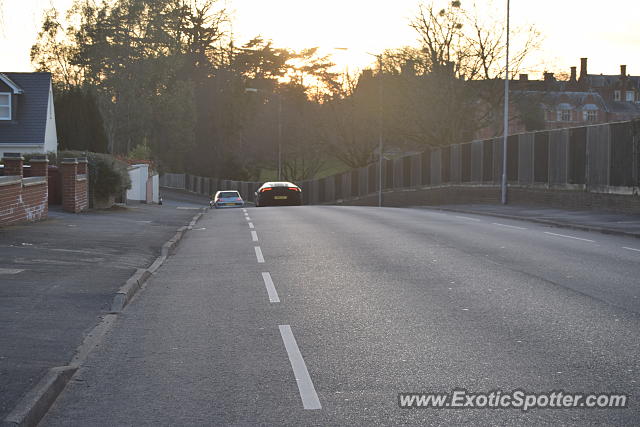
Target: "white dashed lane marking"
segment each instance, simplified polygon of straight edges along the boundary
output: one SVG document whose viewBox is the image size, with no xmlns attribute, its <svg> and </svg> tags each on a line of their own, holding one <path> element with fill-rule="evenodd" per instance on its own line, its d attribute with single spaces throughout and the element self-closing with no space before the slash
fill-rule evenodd
<svg viewBox="0 0 640 427">
<path fill-rule="evenodd" d="M 461 219 L 463 219 L 473 221 L 479 222 L 481 220 L 479 219 L 473 218 L 462 216 L 457 216 L 457 215 L 454 217 Z"/>
<path fill-rule="evenodd" d="M 280 332 L 290 361 L 302 401 L 304 409 L 311 410 L 321 409 L 321 405 L 314 386 L 303 358 L 301 354 L 294 336 L 291 329 L 290 325 L 279 325 Z"/>
<path fill-rule="evenodd" d="M 510 228 L 522 230 L 527 230 L 527 228 L 523 227 L 516 226 L 504 224 L 498 223 L 493 223 L 491 224 L 496 225 L 498 226 Z"/>
<path fill-rule="evenodd" d="M 248 224 L 250 229 L 254 229 L 254 226 L 252 222 L 249 222 Z"/>
<path fill-rule="evenodd" d="M 640 252 L 640 249 L 633 248 L 629 247 L 624 247 L 622 248 L 628 250 L 633 251 Z"/>
<path fill-rule="evenodd" d="M 553 236 L 567 238 L 582 241 L 594 243 L 595 241 L 593 240 L 581 238 L 576 237 L 567 235 L 549 232 L 544 232 L 544 234 L 551 235 Z"/>
<path fill-rule="evenodd" d="M 252 230 L 251 232 L 252 240 L 253 242 L 257 242 L 258 240 L 257 232 Z"/>
<path fill-rule="evenodd" d="M 262 272 L 263 281 L 264 281 L 266 287 L 270 302 L 275 303 L 279 303 L 280 301 L 279 297 L 276 290 L 271 276 L 270 273 L 266 272 Z"/>
<path fill-rule="evenodd" d="M 255 246 L 254 248 L 258 263 L 264 263 L 265 261 L 260 247 L 259 246 Z"/>
<path fill-rule="evenodd" d="M 18 274 L 24 271 L 24 269 L 16 269 L 0 268 L 0 275 L 13 275 Z"/>
</svg>

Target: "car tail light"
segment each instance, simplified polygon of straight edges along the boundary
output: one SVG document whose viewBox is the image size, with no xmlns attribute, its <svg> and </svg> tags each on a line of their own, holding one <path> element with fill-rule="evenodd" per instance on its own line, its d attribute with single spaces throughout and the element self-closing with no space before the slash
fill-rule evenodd
<svg viewBox="0 0 640 427">
<path fill-rule="evenodd" d="M 266 188 L 264 188 L 260 190 L 260 192 L 269 191 L 267 190 L 272 190 L 272 188 L 268 187 Z"/>
<path fill-rule="evenodd" d="M 290 187 L 287 189 L 297 191 L 301 191 L 299 188 L 295 187 Z"/>
</svg>

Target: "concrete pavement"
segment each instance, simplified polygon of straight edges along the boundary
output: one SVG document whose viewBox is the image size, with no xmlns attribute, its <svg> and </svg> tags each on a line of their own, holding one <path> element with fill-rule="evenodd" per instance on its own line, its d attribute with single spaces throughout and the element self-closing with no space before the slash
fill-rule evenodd
<svg viewBox="0 0 640 427">
<path fill-rule="evenodd" d="M 638 282 L 640 251 L 637 239 L 556 228 L 491 217 L 413 209 L 307 206 L 209 211 L 143 291 L 124 311 L 102 349 L 91 356 L 43 421 L 43 425 L 452 425 L 467 423 L 478 425 L 638 425 L 640 410 L 637 402 L 640 344 L 640 289 Z M 450 391 L 461 387 L 473 392 L 507 390 L 627 393 L 632 397 L 628 409 L 538 409 L 527 412 L 512 409 L 404 410 L 398 407 L 398 392 Z M 321 409 L 305 409 L 305 399 L 313 399 L 313 387 Z M 296 355 L 296 347 L 308 373 L 307 379 Z M 288 326 L 296 346 L 284 336 Z"/>
<path fill-rule="evenodd" d="M 567 210 L 544 207 L 538 207 L 518 205 L 471 205 L 445 205 L 428 208 L 456 212 L 495 216 L 505 218 L 522 220 L 560 227 L 580 230 L 601 232 L 606 234 L 623 235 L 640 238 L 640 211 L 637 215 L 588 210 Z"/>
<path fill-rule="evenodd" d="M 0 324 L 3 332 L 0 336 L 0 421 L 4 418 L 16 404 L 43 376 L 50 368 L 67 364 L 85 336 L 109 310 L 116 290 L 139 268 L 148 266 L 160 252 L 160 248 L 175 232 L 177 228 L 187 224 L 204 201 L 191 198 L 191 202 L 168 203 L 163 206 L 136 204 L 123 208 L 90 212 L 77 215 L 53 209 L 45 222 L 0 228 Z"/>
</svg>

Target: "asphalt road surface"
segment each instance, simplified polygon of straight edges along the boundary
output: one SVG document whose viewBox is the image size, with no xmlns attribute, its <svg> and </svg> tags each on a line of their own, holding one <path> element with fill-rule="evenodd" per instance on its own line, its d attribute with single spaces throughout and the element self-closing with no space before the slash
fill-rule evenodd
<svg viewBox="0 0 640 427">
<path fill-rule="evenodd" d="M 640 240 L 548 227 L 530 223 L 417 209 L 315 206 L 210 210 L 180 244 L 179 248 L 127 308 L 102 346 L 94 352 L 44 419 L 42 425 L 460 425 L 544 425 L 640 425 L 639 387 L 640 375 Z M 398 392 L 447 392 L 464 388 L 470 393 L 521 390 L 528 393 L 623 393 L 629 396 L 627 409 L 400 409 Z"/>
</svg>

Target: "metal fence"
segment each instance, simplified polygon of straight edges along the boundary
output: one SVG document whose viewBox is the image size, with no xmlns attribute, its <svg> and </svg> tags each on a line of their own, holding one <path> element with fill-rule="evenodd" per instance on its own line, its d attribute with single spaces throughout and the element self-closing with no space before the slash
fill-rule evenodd
<svg viewBox="0 0 640 427">
<path fill-rule="evenodd" d="M 640 187 L 640 121 L 631 121 L 557 130 L 549 130 L 508 136 L 507 173 L 510 186 L 555 189 L 576 189 L 593 192 L 628 194 L 638 194 Z M 384 190 L 431 187 L 446 185 L 499 185 L 502 173 L 502 138 L 495 138 L 430 149 L 425 152 L 383 161 L 382 184 Z M 309 180 L 299 183 L 303 190 L 305 204 L 328 203 L 367 196 L 379 190 L 379 167 L 376 163 L 368 166 L 316 180 Z M 206 178 L 185 174 L 163 174 L 160 179 L 160 186 L 182 189 L 202 194 L 210 194 L 218 190 L 238 190 L 246 200 L 253 201 L 255 191 L 262 183 L 254 182 L 244 182 Z"/>
</svg>

